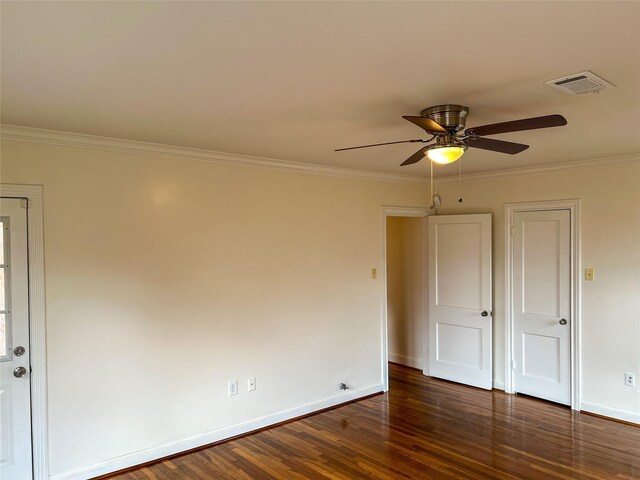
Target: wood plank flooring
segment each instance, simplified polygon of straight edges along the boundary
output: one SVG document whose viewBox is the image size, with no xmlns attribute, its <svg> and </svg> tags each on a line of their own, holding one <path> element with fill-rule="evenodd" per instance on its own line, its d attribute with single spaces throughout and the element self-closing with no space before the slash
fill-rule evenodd
<svg viewBox="0 0 640 480">
<path fill-rule="evenodd" d="M 530 398 L 508 395 L 498 391 L 489 392 L 426 377 L 416 370 L 396 365 L 390 365 L 390 392 L 234 440 L 109 477 L 114 480 L 222 479 L 267 480 L 334 479 L 338 480 L 367 479 L 395 480 L 401 479 L 640 479 L 640 428 L 574 412 L 567 408 Z"/>
</svg>

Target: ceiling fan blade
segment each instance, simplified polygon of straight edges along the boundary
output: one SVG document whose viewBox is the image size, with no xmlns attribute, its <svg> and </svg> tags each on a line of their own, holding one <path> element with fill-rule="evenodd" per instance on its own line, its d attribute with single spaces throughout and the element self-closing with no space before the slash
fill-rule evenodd
<svg viewBox="0 0 640 480">
<path fill-rule="evenodd" d="M 375 144 L 366 145 L 350 147 L 342 148 L 334 150 L 337 151 L 342 151 L 362 148 L 366 148 L 370 147 L 387 145 L 394 144 L 407 143 L 424 142 L 424 140 L 418 139 L 414 139 L 412 140 L 398 141 L 381 143 Z"/>
<path fill-rule="evenodd" d="M 529 130 L 552 127 L 563 126 L 567 124 L 566 119 L 561 115 L 555 114 L 551 115 L 531 118 L 513 121 L 498 123 L 475 127 L 466 130 L 465 135 L 469 132 L 479 136 L 491 135 L 518 131 Z"/>
<path fill-rule="evenodd" d="M 402 163 L 401 166 L 404 166 L 413 164 L 418 162 L 424 158 L 425 158 L 425 153 L 424 155 L 425 150 L 429 147 L 423 147 Z"/>
<path fill-rule="evenodd" d="M 422 128 L 426 131 L 432 134 L 438 134 L 447 132 L 447 130 L 439 124 L 429 118 L 420 116 L 403 116 L 403 118 L 409 121 Z"/>
<path fill-rule="evenodd" d="M 493 139 L 477 137 L 471 137 L 466 140 L 466 144 L 470 147 L 483 149 L 508 154 L 516 154 L 526 150 L 530 146 L 522 144 Z"/>
</svg>

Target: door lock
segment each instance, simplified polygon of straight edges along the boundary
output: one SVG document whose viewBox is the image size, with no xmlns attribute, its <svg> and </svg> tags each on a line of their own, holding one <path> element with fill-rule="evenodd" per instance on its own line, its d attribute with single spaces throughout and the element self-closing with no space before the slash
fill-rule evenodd
<svg viewBox="0 0 640 480">
<path fill-rule="evenodd" d="M 561 319 L 559 322 L 560 325 L 565 325 L 567 324 L 567 320 L 565 319 Z"/>
<path fill-rule="evenodd" d="M 481 314 L 482 317 L 486 317 L 488 316 L 488 312 L 486 311 L 482 311 Z"/>
<path fill-rule="evenodd" d="M 25 352 L 25 348 L 22 346 L 18 346 L 14 348 L 13 352 L 15 356 L 22 356 Z"/>
</svg>

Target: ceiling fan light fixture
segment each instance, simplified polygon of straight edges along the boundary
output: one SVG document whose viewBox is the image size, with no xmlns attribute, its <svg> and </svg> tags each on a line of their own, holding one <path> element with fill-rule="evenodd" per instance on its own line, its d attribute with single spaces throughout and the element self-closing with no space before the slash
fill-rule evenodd
<svg viewBox="0 0 640 480">
<path fill-rule="evenodd" d="M 522 131 L 561 126 L 567 125 L 567 121 L 562 115 L 556 114 L 478 126 L 464 130 L 469 108 L 463 105 L 447 104 L 427 108 L 422 111 L 420 116 L 402 116 L 407 120 L 421 128 L 432 136 L 428 140 L 420 139 L 405 140 L 357 146 L 338 149 L 336 151 L 350 150 L 368 147 L 406 143 L 428 143 L 404 161 L 401 166 L 411 165 L 417 163 L 426 157 L 432 162 L 440 164 L 448 164 L 458 161 L 469 147 L 512 155 L 517 154 L 527 149 L 529 145 L 488 138 L 486 136 L 512 132 Z"/>
<path fill-rule="evenodd" d="M 466 146 L 456 145 L 435 145 L 426 151 L 426 155 L 430 160 L 439 164 L 447 164 L 452 163 L 460 159 L 466 150 Z"/>
</svg>

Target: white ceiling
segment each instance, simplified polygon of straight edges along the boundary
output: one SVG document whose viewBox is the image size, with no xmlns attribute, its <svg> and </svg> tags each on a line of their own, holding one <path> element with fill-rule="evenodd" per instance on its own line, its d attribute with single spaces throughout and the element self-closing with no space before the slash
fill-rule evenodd
<svg viewBox="0 0 640 480">
<path fill-rule="evenodd" d="M 402 168 L 398 165 L 419 148 L 414 143 L 339 153 L 332 152 L 337 147 L 425 137 L 419 128 L 402 119 L 401 115 L 418 115 L 423 108 L 444 103 L 462 103 L 472 109 L 466 127 L 555 113 L 566 116 L 567 127 L 507 134 L 495 137 L 532 145 L 530 149 L 514 157 L 470 148 L 464 157 L 464 169 L 467 173 L 639 153 L 640 145 L 640 2 L 192 2 L 1 2 L 1 119 L 4 123 L 252 155 L 299 162 L 422 176 L 427 173 L 427 162 Z M 596 95 L 569 96 L 543 85 L 545 81 L 589 69 L 618 86 Z M 456 165 L 438 168 L 444 175 L 458 171 Z"/>
</svg>

